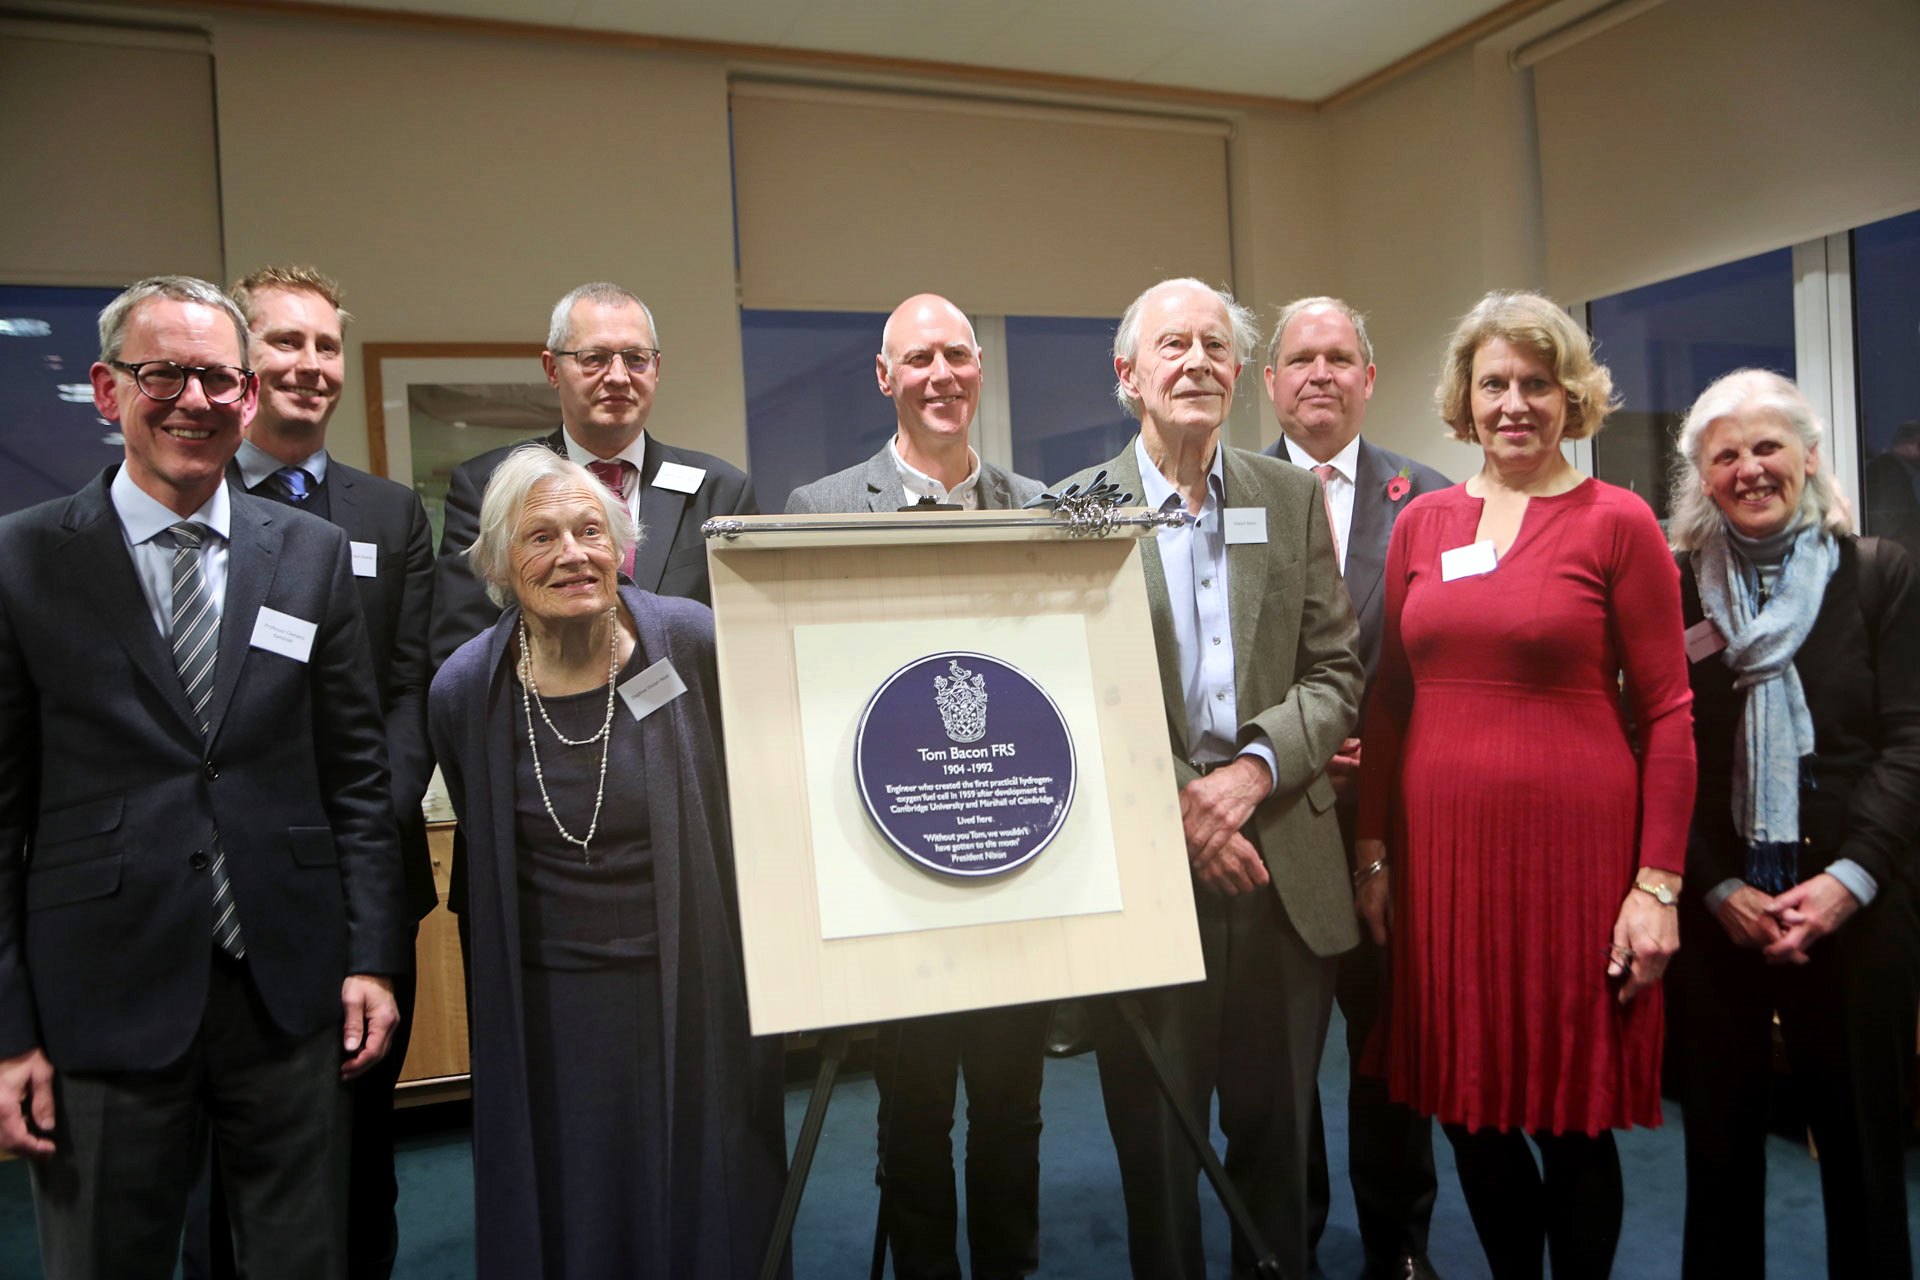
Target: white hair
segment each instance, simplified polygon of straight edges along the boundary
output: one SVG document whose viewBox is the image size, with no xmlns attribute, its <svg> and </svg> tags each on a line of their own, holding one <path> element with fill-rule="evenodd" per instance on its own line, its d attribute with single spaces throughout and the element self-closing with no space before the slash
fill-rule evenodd
<svg viewBox="0 0 1920 1280">
<path fill-rule="evenodd" d="M 1236 301 L 1230 293 L 1193 277 L 1164 279 L 1141 293 L 1124 312 L 1117 329 L 1113 349 L 1114 358 L 1136 362 L 1140 322 L 1145 305 L 1152 296 L 1163 289 L 1179 286 L 1212 293 L 1223 304 L 1229 319 L 1237 363 L 1244 364 L 1252 355 L 1258 343 L 1257 323 L 1251 310 Z M 1115 397 L 1129 415 L 1137 418 L 1141 412 L 1141 402 L 1127 388 L 1124 382 L 1116 380 Z"/>
<path fill-rule="evenodd" d="M 577 485 L 599 500 L 616 564 L 624 560 L 628 547 L 636 545 L 641 535 L 625 503 L 612 500 L 614 495 L 585 468 L 536 441 L 515 448 L 493 472 L 486 485 L 481 504 L 478 535 L 467 553 L 472 569 L 493 602 L 502 607 L 514 602 L 511 580 L 511 548 L 525 502 L 535 490 L 550 484 Z"/>
<path fill-rule="evenodd" d="M 1692 406 L 1678 433 L 1670 474 L 1668 534 L 1673 547 L 1683 550 L 1698 549 L 1721 527 L 1722 513 L 1705 486 L 1700 454 L 1707 432 L 1716 422 L 1739 415 L 1756 414 L 1773 416 L 1792 428 L 1809 458 L 1817 455 L 1824 430 L 1811 404 L 1793 381 L 1771 371 L 1749 368 L 1728 373 L 1709 385 Z M 1817 467 L 1803 485 L 1793 523 L 1798 526 L 1817 522 L 1836 535 L 1852 532 L 1851 512 L 1825 467 Z"/>
</svg>

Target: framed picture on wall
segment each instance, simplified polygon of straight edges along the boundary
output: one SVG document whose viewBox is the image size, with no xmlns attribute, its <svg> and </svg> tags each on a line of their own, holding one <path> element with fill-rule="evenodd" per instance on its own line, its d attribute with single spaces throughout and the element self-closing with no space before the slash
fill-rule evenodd
<svg viewBox="0 0 1920 1280">
<path fill-rule="evenodd" d="M 560 420 L 557 392 L 546 381 L 540 361 L 540 346 L 530 343 L 365 343 L 364 350 L 370 469 L 413 487 L 424 501 L 437 547 L 444 522 L 444 500 L 451 470 L 461 462 L 494 448 L 551 432 Z"/>
</svg>

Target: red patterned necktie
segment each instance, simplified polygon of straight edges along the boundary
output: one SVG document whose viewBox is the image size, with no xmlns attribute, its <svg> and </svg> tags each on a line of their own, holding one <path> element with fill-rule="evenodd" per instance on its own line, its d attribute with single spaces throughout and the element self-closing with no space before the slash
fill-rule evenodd
<svg viewBox="0 0 1920 1280">
<path fill-rule="evenodd" d="M 1334 545 L 1337 564 L 1340 556 L 1340 538 L 1328 488 L 1337 471 L 1332 464 L 1322 463 L 1312 467 L 1311 472 L 1320 479 L 1322 486 L 1323 505 L 1327 518 Z"/>
<path fill-rule="evenodd" d="M 632 464 L 617 460 L 596 460 L 587 464 L 589 470 L 624 507 L 626 501 L 624 493 L 624 476 L 627 469 L 631 468 Z M 621 570 L 631 581 L 635 563 L 635 545 L 630 543 L 621 564 Z"/>
</svg>

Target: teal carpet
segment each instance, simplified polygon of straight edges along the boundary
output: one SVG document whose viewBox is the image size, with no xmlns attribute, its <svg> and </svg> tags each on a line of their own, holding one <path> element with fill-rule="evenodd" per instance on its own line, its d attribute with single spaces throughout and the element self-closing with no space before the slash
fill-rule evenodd
<svg viewBox="0 0 1920 1280">
<path fill-rule="evenodd" d="M 1041 1276 L 1109 1280 L 1126 1275 L 1124 1214 L 1093 1061 L 1089 1056 L 1048 1062 L 1044 1094 Z M 796 1280 L 854 1280 L 867 1274 L 877 1196 L 871 1174 L 876 1093 L 870 1076 L 854 1074 L 837 1088 L 795 1232 Z M 398 1159 L 402 1245 L 396 1280 L 466 1280 L 474 1274 L 470 1149 L 464 1129 L 442 1126 L 403 1140 Z M 1619 1135 L 1628 1206 L 1614 1274 L 1624 1280 L 1665 1280 L 1678 1276 L 1682 1191 L 1682 1116 L 1670 1105 L 1665 1128 Z M 1776 1280 L 1811 1279 L 1825 1274 L 1818 1174 L 1804 1144 L 1777 1137 L 1769 1142 L 1769 1274 Z M 1322 1077 L 1336 1185 L 1332 1216 L 1318 1256 L 1326 1277 L 1345 1280 L 1358 1275 L 1362 1258 L 1351 1199 L 1344 1184 L 1344 1056 L 1337 1016 Z M 1431 1257 L 1448 1280 L 1485 1276 L 1485 1265 L 1460 1196 L 1446 1142 L 1436 1137 L 1441 1192 L 1432 1227 Z M 39 1276 L 25 1166 L 17 1161 L 0 1165 L 0 1278 L 30 1280 Z M 1226 1216 L 1203 1188 L 1210 1273 L 1228 1275 Z M 797 1133 L 809 1090 L 800 1085 L 787 1093 L 789 1136 Z M 1920 1156 L 1909 1156 L 1909 1186 L 1920 1183 Z"/>
</svg>

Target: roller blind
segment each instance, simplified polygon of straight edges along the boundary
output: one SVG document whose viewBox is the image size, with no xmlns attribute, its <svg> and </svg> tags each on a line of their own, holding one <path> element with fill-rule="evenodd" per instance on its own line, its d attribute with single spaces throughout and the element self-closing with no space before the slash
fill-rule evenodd
<svg viewBox="0 0 1920 1280">
<path fill-rule="evenodd" d="M 1779 248 L 1920 206 L 1920 5 L 1913 0 L 1850 0 L 1843 4 L 1810 4 L 1802 0 L 1670 0 L 1667 4 L 1546 59 L 1534 68 L 1550 290 L 1563 299 L 1591 298 Z"/>
<path fill-rule="evenodd" d="M 1167 275 L 1190 275 L 1226 285 L 1231 275 L 1226 124 L 1218 122 L 745 82 L 732 86 L 734 170 L 743 305 L 752 308 L 886 311 L 914 291 L 942 292 L 969 310 L 1002 315 L 1117 315 L 1143 287 Z"/>
<path fill-rule="evenodd" d="M 223 269 L 211 58 L 204 38 L 50 23 L 0 22 L 0 156 L 4 156 L 7 197 L 0 201 L 0 281 L 21 284 L 117 285 L 160 272 L 187 272 L 218 280 Z"/>
</svg>

